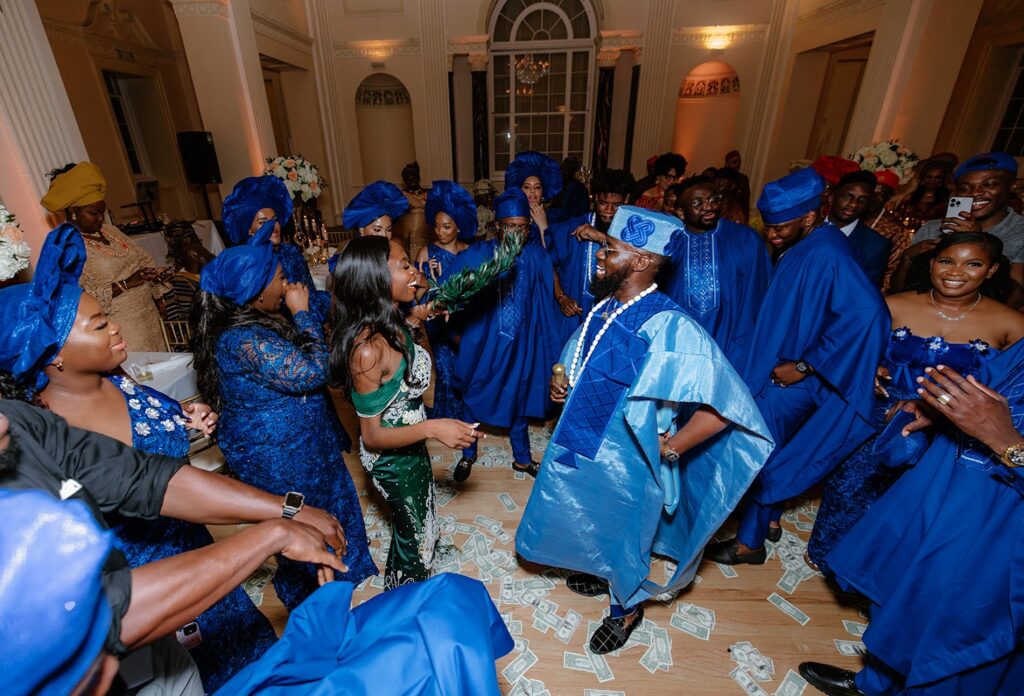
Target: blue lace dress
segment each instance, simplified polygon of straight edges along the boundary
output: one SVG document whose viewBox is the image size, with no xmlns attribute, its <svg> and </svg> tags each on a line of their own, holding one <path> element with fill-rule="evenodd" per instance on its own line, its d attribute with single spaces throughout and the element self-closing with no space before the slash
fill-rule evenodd
<svg viewBox="0 0 1024 696">
<path fill-rule="evenodd" d="M 276 641 L 276 635 L 271 625 L 240 587 L 236 588 L 197 618 L 202 642 L 190 652 L 199 669 L 205 690 L 210 693 L 255 659 Z M 110 380 L 124 394 L 132 424 L 133 447 L 144 452 L 184 458 L 190 446 L 183 415 L 178 403 L 163 394 L 123 376 L 110 376 Z M 107 518 L 130 565 L 135 567 L 209 545 L 214 541 L 207 529 L 201 525 L 163 517 L 150 521 L 113 514 Z"/>
<path fill-rule="evenodd" d="M 462 400 L 456 389 L 457 379 L 455 371 L 457 351 L 457 345 L 454 339 L 461 332 L 458 312 L 447 323 L 442 319 L 436 319 L 426 323 L 426 331 L 433 354 L 436 375 L 433 406 L 427 409 L 428 418 L 444 418 L 463 419 L 463 407 Z M 457 255 L 430 243 L 428 247 L 428 258 L 440 262 L 442 270 L 448 267 Z M 420 269 L 427 273 L 427 269 Z"/>
<path fill-rule="evenodd" d="M 309 291 L 309 300 L 310 310 L 322 324 L 327 322 L 332 304 L 332 298 L 331 293 L 316 289 L 308 264 L 302 251 L 294 243 L 281 242 L 274 250 L 282 269 L 285 279 L 290 282 L 300 282 L 306 285 Z"/>
<path fill-rule="evenodd" d="M 912 334 L 908 328 L 902 327 L 892 331 L 883 361 L 891 376 L 891 382 L 886 385 L 890 398 L 877 398 L 874 413 L 877 432 L 836 468 L 826 483 L 821 503 L 808 546 L 808 556 L 828 576 L 832 575 L 824 558 L 845 534 L 903 473 L 903 469 L 891 468 L 872 453 L 873 444 L 886 424 L 885 414 L 897 401 L 918 399 L 916 378 L 924 374 L 924 368 L 944 364 L 963 374 L 977 374 L 982 365 L 1000 352 L 979 339 L 965 344 L 948 343 L 941 337 L 922 337 Z"/>
<path fill-rule="evenodd" d="M 218 428 L 218 441 L 230 469 L 241 481 L 281 496 L 292 490 L 305 494 L 306 503 L 334 514 L 342 524 L 347 539 L 346 572 L 337 578 L 355 583 L 378 572 L 370 556 L 358 496 L 342 455 L 352 444 L 334 413 L 327 388 L 328 350 L 320 321 L 309 312 L 300 312 L 293 317 L 297 329 L 313 341 L 302 348 L 266 327 L 253 325 L 231 328 L 218 338 L 216 354 L 223 401 Z M 315 566 L 279 558 L 274 588 L 289 612 L 318 587 Z"/>
</svg>

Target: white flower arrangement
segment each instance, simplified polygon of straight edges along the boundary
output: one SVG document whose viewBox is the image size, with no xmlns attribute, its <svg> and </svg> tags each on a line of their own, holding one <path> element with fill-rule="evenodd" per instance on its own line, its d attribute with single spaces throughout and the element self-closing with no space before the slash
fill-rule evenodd
<svg viewBox="0 0 1024 696">
<path fill-rule="evenodd" d="M 319 197 L 326 183 L 315 165 L 299 155 L 273 157 L 267 159 L 267 166 L 264 173 L 282 179 L 293 199 L 300 197 L 303 202 Z"/>
<path fill-rule="evenodd" d="M 28 267 L 31 251 L 24 239 L 23 233 L 18 224 L 14 215 L 0 203 L 0 281 L 5 281 L 14 278 L 17 273 Z"/>
<path fill-rule="evenodd" d="M 861 148 L 850 157 L 853 161 L 860 165 L 862 169 L 873 172 L 887 168 L 898 176 L 901 184 L 910 179 L 919 161 L 919 156 L 896 139 L 892 139 Z"/>
</svg>

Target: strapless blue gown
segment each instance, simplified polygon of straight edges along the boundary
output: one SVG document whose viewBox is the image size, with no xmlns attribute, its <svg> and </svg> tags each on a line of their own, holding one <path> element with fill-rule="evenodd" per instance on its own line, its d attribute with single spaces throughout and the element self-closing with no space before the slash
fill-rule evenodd
<svg viewBox="0 0 1024 696">
<path fill-rule="evenodd" d="M 202 642 L 190 651 L 200 672 L 205 690 L 210 693 L 264 653 L 277 639 L 270 623 L 259 611 L 240 586 L 236 588 L 197 618 Z M 188 456 L 189 439 L 183 414 L 178 403 L 163 394 L 123 376 L 111 376 L 110 381 L 121 390 L 127 403 L 132 427 L 133 447 L 144 452 L 175 457 Z M 106 518 L 116 533 L 117 541 L 132 568 L 209 545 L 213 540 L 208 530 L 202 525 L 164 517 L 152 521 L 109 514 Z"/>
<path fill-rule="evenodd" d="M 897 401 L 918 399 L 916 378 L 924 374 L 925 368 L 943 364 L 965 375 L 972 374 L 980 378 L 979 371 L 983 364 L 1001 352 L 978 340 L 963 344 L 950 344 L 941 337 L 922 337 L 914 335 L 905 326 L 892 331 L 883 361 L 892 379 L 886 386 L 890 398 L 878 398 L 874 410 L 876 433 L 840 464 L 827 480 L 822 500 L 808 546 L 808 556 L 828 576 L 832 575 L 825 558 L 834 546 L 899 477 L 904 470 L 889 467 L 871 452 L 879 433 L 886 425 L 886 414 Z"/>
</svg>

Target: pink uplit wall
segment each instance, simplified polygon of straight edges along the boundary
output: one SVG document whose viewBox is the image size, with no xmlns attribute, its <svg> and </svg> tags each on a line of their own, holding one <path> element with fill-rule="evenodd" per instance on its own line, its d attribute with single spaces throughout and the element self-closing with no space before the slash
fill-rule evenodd
<svg viewBox="0 0 1024 696">
<path fill-rule="evenodd" d="M 688 173 L 697 173 L 710 166 L 721 166 L 726 152 L 734 149 L 736 128 L 740 105 L 740 94 L 734 87 L 739 84 L 736 72 L 729 64 L 719 61 L 709 61 L 694 68 L 680 83 L 680 95 L 677 102 L 672 150 L 684 155 L 688 161 Z M 723 93 L 723 85 L 727 85 L 728 92 Z"/>
</svg>

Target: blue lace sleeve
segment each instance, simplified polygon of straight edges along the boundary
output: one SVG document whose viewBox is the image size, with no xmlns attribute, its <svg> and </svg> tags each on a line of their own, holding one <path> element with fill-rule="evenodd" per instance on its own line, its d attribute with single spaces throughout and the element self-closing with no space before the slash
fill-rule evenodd
<svg viewBox="0 0 1024 696">
<path fill-rule="evenodd" d="M 277 248 L 284 275 L 289 282 L 301 282 L 309 289 L 310 310 L 317 318 L 321 324 L 327 321 L 331 310 L 332 296 L 329 292 L 316 289 L 309 267 L 302 253 L 295 245 L 288 243 L 283 243 Z"/>
<path fill-rule="evenodd" d="M 309 312 L 302 311 L 295 315 L 294 321 L 301 332 L 315 339 L 313 343 L 301 348 L 270 330 L 262 327 L 249 327 L 234 329 L 224 334 L 218 346 L 218 358 L 222 372 L 242 372 L 251 380 L 283 393 L 300 394 L 318 389 L 326 385 L 328 368 L 328 350 L 319 321 Z"/>
</svg>

